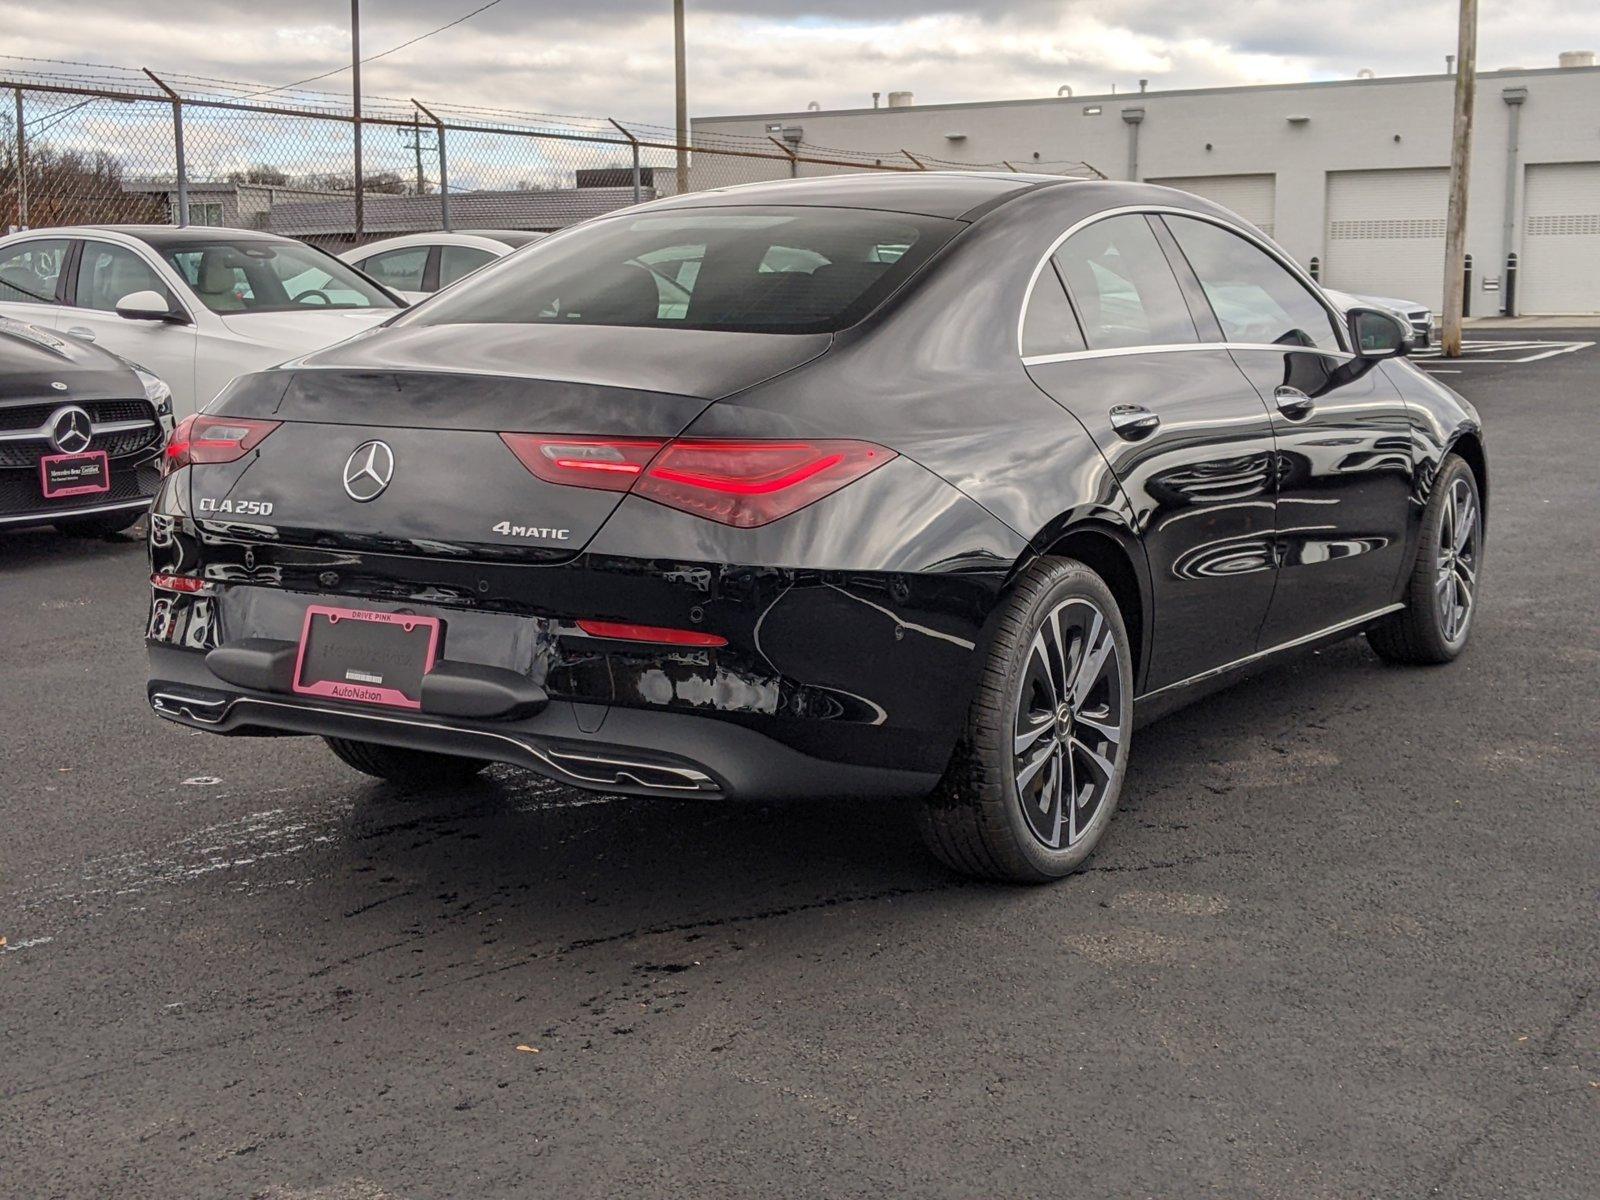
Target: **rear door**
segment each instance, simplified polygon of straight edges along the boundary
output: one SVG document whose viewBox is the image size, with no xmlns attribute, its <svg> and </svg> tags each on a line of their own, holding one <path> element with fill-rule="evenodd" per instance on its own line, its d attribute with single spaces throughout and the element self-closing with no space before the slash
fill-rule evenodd
<svg viewBox="0 0 1600 1200">
<path fill-rule="evenodd" d="M 1204 312 L 1200 326 L 1148 216 L 1125 213 L 1097 221 L 1070 237 L 1040 272 L 1028 308 L 1036 334 L 1024 340 L 1024 362 L 1035 382 L 1081 421 L 1109 462 L 1133 507 L 1144 541 L 1154 593 L 1153 644 L 1144 689 L 1155 690 L 1253 653 L 1273 593 L 1274 443 L 1267 406 L 1241 373 Z M 1035 310 L 1058 304 L 1063 281 L 1077 315 L 1076 346 L 1060 353 L 1045 353 Z"/>
<path fill-rule="evenodd" d="M 1372 611 L 1391 601 L 1402 563 L 1412 475 L 1410 425 L 1403 399 L 1376 362 L 1350 356 L 1330 309 L 1290 268 L 1258 244 L 1219 224 L 1172 214 L 1162 217 L 1199 281 L 1239 365 L 1270 410 L 1278 457 L 1276 553 L 1279 565 L 1273 602 L 1261 639 L 1268 648 Z"/>
</svg>

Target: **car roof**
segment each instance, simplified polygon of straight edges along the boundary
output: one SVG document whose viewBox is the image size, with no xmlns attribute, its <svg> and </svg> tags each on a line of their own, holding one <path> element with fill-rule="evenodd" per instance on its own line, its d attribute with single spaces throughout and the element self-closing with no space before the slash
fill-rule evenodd
<svg viewBox="0 0 1600 1200">
<path fill-rule="evenodd" d="M 110 230 L 123 233 L 159 249 L 221 241 L 240 241 L 291 242 L 295 240 L 266 232 L 219 226 L 195 226 L 181 227 L 152 225 L 148 226 L 107 226 Z"/>
<path fill-rule="evenodd" d="M 281 242 L 291 240 L 268 232 L 219 226 L 178 226 L 147 224 L 86 224 L 54 227 L 39 227 L 9 235 L 13 237 L 31 236 L 50 237 L 82 237 L 103 234 L 119 235 L 159 246 L 206 242 L 220 239 L 233 240 L 249 239 Z"/>
<path fill-rule="evenodd" d="M 743 205 L 817 206 L 873 209 L 945 218 L 963 218 L 1039 187 L 1088 182 L 1059 176 L 1024 173 L 973 171 L 879 171 L 832 176 L 757 182 L 670 197 L 624 212 L 653 211 L 682 207 L 717 207 Z"/>
<path fill-rule="evenodd" d="M 473 228 L 456 230 L 456 233 L 500 241 L 515 248 L 547 236 L 546 232 L 539 231 L 504 229 Z"/>
</svg>

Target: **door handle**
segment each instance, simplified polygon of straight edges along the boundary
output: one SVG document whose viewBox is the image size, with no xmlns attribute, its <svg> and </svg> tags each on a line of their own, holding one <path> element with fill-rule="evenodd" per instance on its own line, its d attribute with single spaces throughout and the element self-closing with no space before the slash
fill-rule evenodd
<svg viewBox="0 0 1600 1200">
<path fill-rule="evenodd" d="M 86 341 L 93 342 L 97 339 L 94 331 L 86 327 L 78 326 L 66 328 L 65 332 L 70 335 L 74 336 Z"/>
<path fill-rule="evenodd" d="M 1287 417 L 1300 418 L 1310 414 L 1314 407 L 1314 403 L 1310 396 L 1298 388 L 1286 385 L 1281 385 L 1275 389 L 1274 398 L 1278 410 Z"/>
<path fill-rule="evenodd" d="M 1129 440 L 1136 440 L 1146 436 L 1155 430 L 1160 424 L 1160 417 L 1143 406 L 1133 405 L 1117 405 L 1110 410 L 1109 417 L 1112 427 L 1119 436 Z"/>
</svg>

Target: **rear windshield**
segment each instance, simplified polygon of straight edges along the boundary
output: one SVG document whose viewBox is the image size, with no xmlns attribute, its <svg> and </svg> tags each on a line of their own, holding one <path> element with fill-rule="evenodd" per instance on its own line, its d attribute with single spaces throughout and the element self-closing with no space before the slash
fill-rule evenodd
<svg viewBox="0 0 1600 1200">
<path fill-rule="evenodd" d="M 549 239 L 480 273 L 471 281 L 425 305 L 400 323 L 430 325 L 490 323 L 629 326 L 780 333 L 828 332 L 848 326 L 866 314 L 959 228 L 957 221 L 855 209 L 750 207 L 694 209 L 609 218 Z"/>
</svg>

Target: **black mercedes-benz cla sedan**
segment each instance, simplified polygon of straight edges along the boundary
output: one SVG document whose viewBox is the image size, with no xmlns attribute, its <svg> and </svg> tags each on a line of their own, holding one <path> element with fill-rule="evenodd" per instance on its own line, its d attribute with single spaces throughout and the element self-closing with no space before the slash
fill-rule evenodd
<svg viewBox="0 0 1600 1200">
<path fill-rule="evenodd" d="M 1485 543 L 1486 459 L 1477 414 L 1404 360 L 1409 330 L 1381 309 L 1338 311 L 1276 246 L 1231 213 L 1190 195 L 1153 186 L 1018 175 L 931 174 L 792 180 L 682 196 L 618 213 L 543 239 L 375 331 L 235 384 L 172 437 L 151 526 L 150 702 L 164 718 L 223 734 L 318 734 L 351 767 L 395 780 L 462 777 L 497 759 L 600 791 L 697 798 L 917 794 L 930 848 L 957 870 L 1016 881 L 1056 878 L 1079 866 L 1103 834 L 1123 786 L 1135 724 L 1289 650 L 1363 632 L 1386 661 L 1442 664 L 1460 653 L 1470 632 Z"/>
<path fill-rule="evenodd" d="M 59 335 L 38 326 L 0 317 L 0 529 L 49 523 L 68 535 L 101 536 L 129 527 L 143 516 L 160 480 L 160 454 L 171 423 L 171 395 L 165 383 L 151 373 L 85 341 Z"/>
</svg>

